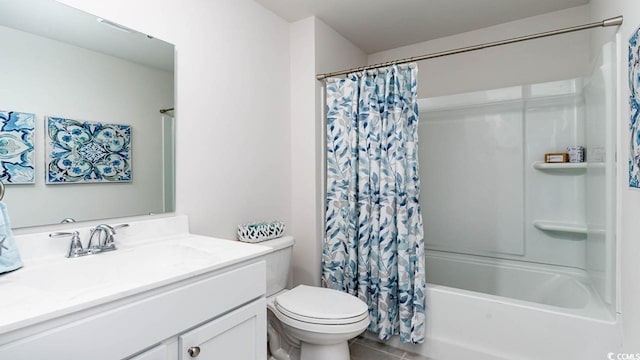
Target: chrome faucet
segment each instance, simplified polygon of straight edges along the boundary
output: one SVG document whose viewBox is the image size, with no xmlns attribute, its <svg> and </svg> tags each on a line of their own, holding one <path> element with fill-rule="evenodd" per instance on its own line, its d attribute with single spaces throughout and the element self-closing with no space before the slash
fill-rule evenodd
<svg viewBox="0 0 640 360">
<path fill-rule="evenodd" d="M 118 228 L 128 227 L 130 224 L 121 224 L 113 226 L 106 224 L 100 224 L 90 230 L 89 242 L 87 246 L 89 251 L 95 253 L 107 251 L 117 250 L 114 239 L 114 235 L 117 233 L 115 229 Z M 94 238 L 96 239 L 94 244 Z M 103 239 L 101 242 L 101 238 Z"/>
<path fill-rule="evenodd" d="M 58 232 L 50 233 L 49 237 L 53 238 L 60 237 L 71 237 L 71 242 L 66 257 L 72 258 L 100 253 L 117 249 L 115 245 L 114 236 L 116 233 L 115 229 L 118 228 L 128 227 L 130 224 L 121 224 L 113 226 L 106 224 L 100 224 L 90 230 L 90 235 L 86 250 L 82 245 L 78 231 L 66 232 Z"/>
<path fill-rule="evenodd" d="M 113 243 L 113 236 L 116 232 L 110 225 L 104 224 L 100 224 L 90 230 L 89 241 L 87 247 L 93 252 L 98 252 L 106 250 L 104 246 L 108 238 L 111 238 L 111 242 Z M 101 235 L 104 234 L 104 239 L 105 240 L 101 241 Z M 94 238 L 97 240 L 94 243 Z M 114 248 L 110 250 L 115 250 L 115 245 Z"/>
</svg>

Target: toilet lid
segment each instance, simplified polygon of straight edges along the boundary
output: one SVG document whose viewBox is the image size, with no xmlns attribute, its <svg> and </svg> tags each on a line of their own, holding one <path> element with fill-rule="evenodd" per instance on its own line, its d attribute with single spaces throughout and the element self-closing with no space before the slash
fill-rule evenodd
<svg viewBox="0 0 640 360">
<path fill-rule="evenodd" d="M 366 304 L 356 297 L 336 290 L 300 285 L 288 291 L 283 294 L 276 297 L 274 303 L 276 307 L 282 314 L 300 321 L 319 324 L 347 324 L 361 321 L 368 317 L 368 308 Z"/>
</svg>

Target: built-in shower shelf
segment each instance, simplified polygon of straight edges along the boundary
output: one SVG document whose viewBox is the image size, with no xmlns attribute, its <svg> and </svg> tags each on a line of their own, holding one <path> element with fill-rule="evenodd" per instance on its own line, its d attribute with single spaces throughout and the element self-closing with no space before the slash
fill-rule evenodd
<svg viewBox="0 0 640 360">
<path fill-rule="evenodd" d="M 540 161 L 533 163 L 533 168 L 540 170 L 584 170 L 588 168 L 604 168 L 604 162 L 593 162 L 589 163 L 585 162 L 577 163 L 547 163 Z"/>
<path fill-rule="evenodd" d="M 587 234 L 587 225 L 563 222 L 545 221 L 534 221 L 533 223 L 534 227 L 544 231 L 555 232 L 571 233 L 576 234 Z"/>
</svg>

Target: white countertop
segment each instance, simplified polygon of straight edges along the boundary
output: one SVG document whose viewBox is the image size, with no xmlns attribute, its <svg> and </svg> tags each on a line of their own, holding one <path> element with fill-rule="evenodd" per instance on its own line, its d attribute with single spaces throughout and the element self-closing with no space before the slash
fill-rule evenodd
<svg viewBox="0 0 640 360">
<path fill-rule="evenodd" d="M 118 250 L 107 253 L 77 258 L 67 258 L 58 255 L 54 257 L 27 259 L 23 268 L 8 274 L 0 275 L 0 335 L 34 324 L 110 302 L 242 262 L 268 253 L 272 249 L 262 246 L 190 234 L 175 234 L 168 237 L 152 239 L 147 239 L 143 242 L 132 242 L 121 244 Z"/>
</svg>

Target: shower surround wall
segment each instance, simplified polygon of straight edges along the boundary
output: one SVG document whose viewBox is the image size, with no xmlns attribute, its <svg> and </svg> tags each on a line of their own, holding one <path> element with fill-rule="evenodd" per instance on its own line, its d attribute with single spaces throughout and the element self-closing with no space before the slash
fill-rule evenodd
<svg viewBox="0 0 640 360">
<path fill-rule="evenodd" d="M 584 126 L 584 100 L 581 80 L 515 87 L 468 94 L 421 100 L 420 149 L 420 174 L 422 183 L 430 185 L 421 187 L 421 201 L 424 214 L 425 238 L 427 249 L 448 251 L 583 268 L 585 267 L 585 235 L 578 233 L 562 233 L 539 230 L 534 224 L 549 222 L 585 226 L 585 170 L 541 170 L 534 166 L 544 159 L 544 153 L 566 152 L 566 146 L 585 145 Z"/>
<path fill-rule="evenodd" d="M 596 64 L 593 76 L 587 80 L 577 79 L 420 100 L 420 168 L 422 183 L 421 195 L 427 249 L 583 269 L 587 271 L 583 276 L 609 306 L 609 315 L 615 314 L 615 241 L 614 180 L 615 126 L 612 120 L 614 58 L 611 51 L 615 44 L 606 44 L 605 58 Z M 545 153 L 566 152 L 566 146 L 583 145 L 587 150 L 587 162 L 578 164 L 547 164 L 542 161 Z M 455 282 L 442 276 L 441 266 L 435 266 L 430 274 L 427 260 L 427 277 L 429 282 L 456 287 Z M 470 289 L 461 282 L 459 287 L 471 290 L 485 287 L 480 284 L 470 284 Z M 491 283 L 499 283 L 498 274 L 485 280 Z"/>
<path fill-rule="evenodd" d="M 586 170 L 586 220 L 587 230 L 585 267 L 594 285 L 612 314 L 620 310 L 616 302 L 616 231 L 616 185 L 617 177 L 616 158 L 616 148 L 618 125 L 616 121 L 616 83 L 618 55 L 616 51 L 616 43 L 612 41 L 601 47 L 601 52 L 594 63 L 592 73 L 584 88 L 584 95 L 587 106 L 585 132 L 587 148 L 587 161 L 594 164 L 601 164 L 605 166 L 589 166 Z"/>
</svg>

